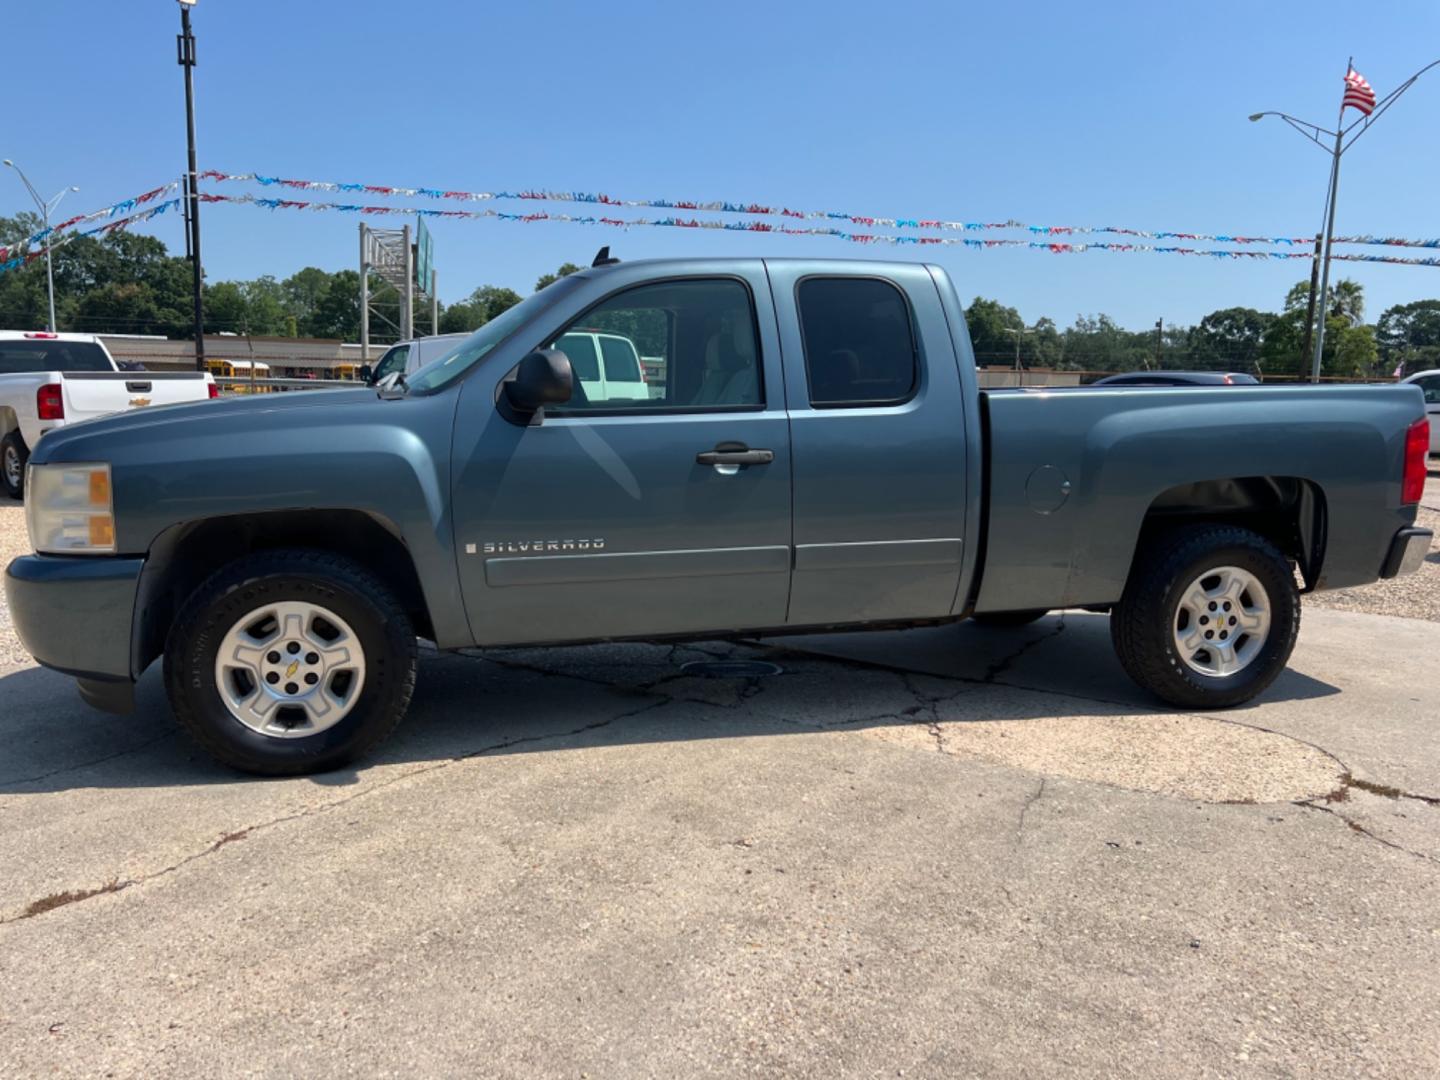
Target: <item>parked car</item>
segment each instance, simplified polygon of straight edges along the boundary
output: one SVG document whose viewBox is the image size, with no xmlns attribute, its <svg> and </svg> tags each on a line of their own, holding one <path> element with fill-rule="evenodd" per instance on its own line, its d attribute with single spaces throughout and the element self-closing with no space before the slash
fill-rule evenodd
<svg viewBox="0 0 1440 1080">
<path fill-rule="evenodd" d="M 1239 372 L 1179 371 L 1157 371 L 1131 372 L 1109 376 L 1095 381 L 1092 385 L 1165 386 L 1212 386 L 1235 385 L 1259 385 L 1259 381 L 1251 375 Z"/>
<path fill-rule="evenodd" d="M 39 662 L 76 677 L 81 696 L 104 709 L 130 709 L 135 679 L 163 653 L 166 691 L 178 720 L 214 756 L 241 770 L 277 775 L 331 769 L 372 749 L 406 713 L 417 673 L 417 633 L 443 649 L 628 639 L 687 639 L 1024 617 L 1063 606 L 1107 611 L 1121 666 L 1142 686 L 1181 709 L 1225 708 L 1253 699 L 1283 670 L 1297 637 L 1301 591 L 1354 586 L 1416 569 L 1433 536 L 1415 525 L 1429 431 L 1416 386 L 1197 387 L 1184 395 L 1131 393 L 1119 388 L 979 391 L 960 300 L 942 268 L 908 262 L 704 259 L 602 265 L 564 277 L 489 322 L 438 360 L 377 393 L 331 390 L 116 417 L 46 436 L 31 459 L 30 554 L 11 562 L 5 580 L 14 627 Z M 604 324 L 664 327 L 665 394 L 636 401 L 592 399 L 562 348 L 566 335 Z"/>
<path fill-rule="evenodd" d="M 641 358 L 633 340 L 623 335 L 589 329 L 580 329 L 565 333 L 552 346 L 565 352 L 589 402 L 647 401 L 650 395 L 641 364 Z"/>
<path fill-rule="evenodd" d="M 206 400 L 217 395 L 211 376 L 197 372 L 135 373 L 125 371 L 115 362 L 99 337 L 87 334 L 0 330 L 0 483 L 11 498 L 23 498 L 26 462 L 43 435 L 69 424 L 113 413 L 158 405 Z"/>
<path fill-rule="evenodd" d="M 361 365 L 359 375 L 362 381 L 373 386 L 385 382 L 393 382 L 397 376 L 408 377 L 430 362 L 438 358 L 471 335 L 465 333 L 449 333 L 414 339 L 398 343 L 387 350 L 373 367 Z"/>
<path fill-rule="evenodd" d="M 1425 406 L 1430 422 L 1430 430 L 1429 453 L 1433 455 L 1440 454 L 1440 369 L 1434 369 L 1416 373 L 1401 380 L 1405 384 L 1417 385 L 1424 395 Z"/>
</svg>

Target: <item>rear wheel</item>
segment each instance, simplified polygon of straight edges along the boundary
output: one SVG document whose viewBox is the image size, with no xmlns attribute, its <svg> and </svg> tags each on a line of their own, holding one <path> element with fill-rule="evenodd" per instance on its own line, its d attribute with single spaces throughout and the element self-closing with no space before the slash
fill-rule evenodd
<svg viewBox="0 0 1440 1080">
<path fill-rule="evenodd" d="M 1174 706 L 1202 709 L 1231 707 L 1248 701 L 1264 690 L 1286 666 L 1298 634 L 1300 611 L 1298 588 L 1289 561 L 1270 542 L 1252 531 L 1232 526 L 1206 525 L 1189 527 L 1159 536 L 1140 552 L 1122 598 L 1111 614 L 1111 637 L 1123 667 L 1134 681 Z"/>
<path fill-rule="evenodd" d="M 222 569 L 196 590 L 172 628 L 165 653 L 166 688 L 177 719 L 211 755 L 233 768 L 264 775 L 292 775 L 330 770 L 362 756 L 390 734 L 406 712 L 414 684 L 417 654 L 414 633 L 406 613 L 379 579 L 350 559 L 314 551 L 289 550 L 258 553 Z"/>
<path fill-rule="evenodd" d="M 7 495 L 14 499 L 23 499 L 25 467 L 29 457 L 29 451 L 18 429 L 10 432 L 0 442 L 0 482 L 3 486 Z"/>
</svg>

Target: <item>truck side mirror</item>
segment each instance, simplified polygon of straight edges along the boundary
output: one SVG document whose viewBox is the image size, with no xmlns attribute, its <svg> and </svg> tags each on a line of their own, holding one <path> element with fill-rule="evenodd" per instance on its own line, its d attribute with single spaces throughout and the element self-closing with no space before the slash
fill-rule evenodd
<svg viewBox="0 0 1440 1080">
<path fill-rule="evenodd" d="M 528 420 L 548 404 L 563 404 L 571 399 L 574 381 L 573 371 L 570 361 L 562 350 L 542 349 L 530 353 L 518 365 L 514 379 L 504 384 L 504 397 L 511 409 L 520 416 Z"/>
<path fill-rule="evenodd" d="M 360 381 L 366 385 L 373 385 L 373 369 L 371 365 L 367 364 L 363 364 L 359 366 L 357 374 Z"/>
</svg>

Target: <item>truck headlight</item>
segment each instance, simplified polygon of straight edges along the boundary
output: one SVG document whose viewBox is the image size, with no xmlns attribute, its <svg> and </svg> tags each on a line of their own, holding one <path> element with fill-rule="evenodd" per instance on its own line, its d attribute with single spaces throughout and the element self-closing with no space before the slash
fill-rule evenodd
<svg viewBox="0 0 1440 1080">
<path fill-rule="evenodd" d="M 28 467 L 25 488 L 26 521 L 31 543 L 36 552 L 56 554 L 110 554 L 116 552 L 110 465 L 106 464 L 43 464 Z"/>
</svg>

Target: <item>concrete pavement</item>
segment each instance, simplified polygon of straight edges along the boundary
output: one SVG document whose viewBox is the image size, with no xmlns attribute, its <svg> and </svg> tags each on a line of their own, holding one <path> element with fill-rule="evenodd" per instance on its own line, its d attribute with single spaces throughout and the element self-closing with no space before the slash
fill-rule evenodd
<svg viewBox="0 0 1440 1080">
<path fill-rule="evenodd" d="M 766 1075 L 1428 1075 L 1440 1068 L 1440 737 L 1436 734 L 1440 624 L 1308 609 L 1292 668 L 1254 707 L 1205 717 L 1159 710 L 1119 672 L 1102 617 L 1067 612 L 1016 632 L 963 627 L 691 648 L 633 645 L 426 657 L 411 718 L 372 765 L 310 780 L 254 781 L 214 766 L 173 729 L 155 670 L 142 683 L 137 717 L 109 718 L 80 706 L 67 679 L 27 666 L 0 667 L 0 1073 L 583 1076 Z M 711 655 L 772 659 L 784 673 L 756 679 L 696 679 L 679 665 Z"/>
</svg>

